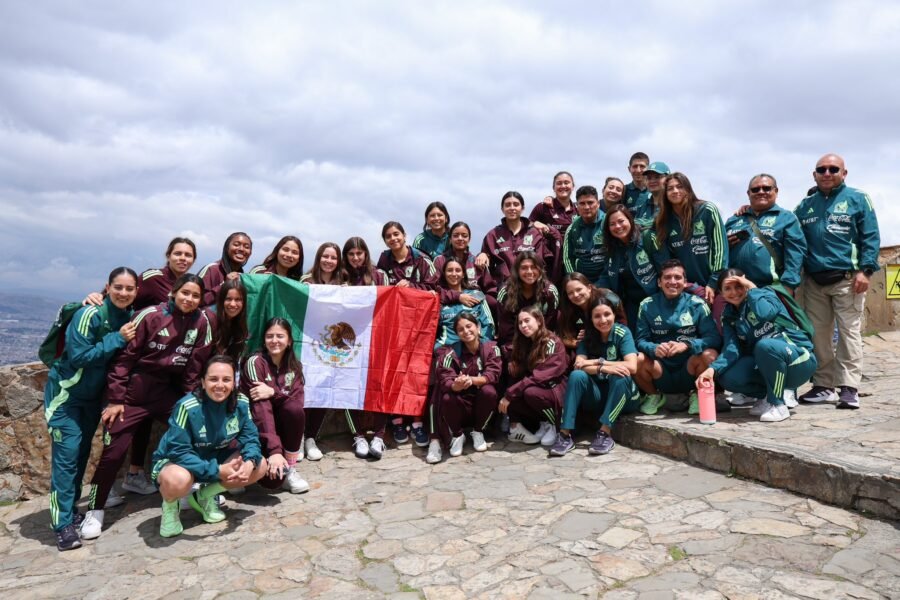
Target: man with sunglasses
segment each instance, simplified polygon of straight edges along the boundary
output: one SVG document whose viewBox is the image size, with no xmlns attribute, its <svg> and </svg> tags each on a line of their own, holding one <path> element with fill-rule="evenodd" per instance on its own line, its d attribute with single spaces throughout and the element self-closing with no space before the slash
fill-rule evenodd
<svg viewBox="0 0 900 600">
<path fill-rule="evenodd" d="M 813 173 L 817 189 L 802 201 L 795 210 L 805 236 L 809 250 L 804 261 L 805 276 L 799 297 L 815 328 L 814 344 L 818 367 L 813 377 L 813 388 L 801 397 L 801 401 L 814 403 L 837 400 L 837 408 L 859 409 L 858 388 L 862 373 L 863 355 L 861 331 L 861 318 L 871 275 L 879 269 L 878 261 L 880 238 L 877 220 L 871 201 L 865 192 L 845 186 L 847 172 L 843 158 L 834 154 L 828 154 L 820 158 Z M 837 323 L 838 339 L 836 349 L 831 335 Z"/>
</svg>

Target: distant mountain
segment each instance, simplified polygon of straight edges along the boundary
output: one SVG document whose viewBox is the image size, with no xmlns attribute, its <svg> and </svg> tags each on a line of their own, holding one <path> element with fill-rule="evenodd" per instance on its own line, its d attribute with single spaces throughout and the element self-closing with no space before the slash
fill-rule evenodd
<svg viewBox="0 0 900 600">
<path fill-rule="evenodd" d="M 45 337 L 63 301 L 35 295 L 0 293 L 0 366 L 5 365 L 37 361 L 37 349 Z"/>
</svg>

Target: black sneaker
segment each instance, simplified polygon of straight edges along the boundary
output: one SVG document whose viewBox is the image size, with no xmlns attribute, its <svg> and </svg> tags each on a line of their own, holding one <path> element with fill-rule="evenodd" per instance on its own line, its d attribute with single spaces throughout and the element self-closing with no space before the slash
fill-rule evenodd
<svg viewBox="0 0 900 600">
<path fill-rule="evenodd" d="M 72 523 L 76 528 L 76 529 L 80 528 L 80 527 L 83 522 L 85 518 L 85 514 L 80 512 L 75 512 L 73 515 L 73 519 Z"/>
<path fill-rule="evenodd" d="M 81 540 L 75 525 L 71 524 L 66 526 L 56 533 L 57 546 L 59 551 L 66 551 L 76 549 L 82 546 Z"/>
<path fill-rule="evenodd" d="M 589 454 L 594 455 L 604 455 L 610 452 L 615 447 L 615 443 L 610 435 L 603 431 L 598 431 L 593 440 L 588 450 Z"/>
<path fill-rule="evenodd" d="M 417 446 L 421 448 L 428 447 L 430 443 L 430 438 L 428 434 L 422 426 L 417 427 L 411 427 L 411 433 L 413 438 Z"/>
<path fill-rule="evenodd" d="M 841 386 L 840 388 L 838 402 L 835 408 L 842 409 L 859 409 L 860 407 L 857 389 L 847 386 Z"/>
<path fill-rule="evenodd" d="M 391 424 L 392 432 L 392 436 L 396 444 L 401 444 L 405 443 L 409 441 L 409 436 L 406 429 L 405 425 L 401 424 Z"/>
<path fill-rule="evenodd" d="M 574 447 L 574 438 L 570 435 L 566 435 L 560 432 L 557 436 L 557 439 L 549 451 L 549 456 L 556 456 L 560 457 L 563 456 Z"/>
</svg>

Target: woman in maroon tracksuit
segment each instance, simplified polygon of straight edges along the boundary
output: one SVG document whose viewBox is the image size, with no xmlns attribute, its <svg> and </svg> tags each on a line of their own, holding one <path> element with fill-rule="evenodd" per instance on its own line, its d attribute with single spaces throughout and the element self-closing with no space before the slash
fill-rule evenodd
<svg viewBox="0 0 900 600">
<path fill-rule="evenodd" d="M 488 232 L 483 241 L 481 252 L 475 260 L 476 266 L 488 269 L 498 288 L 504 284 L 510 275 L 517 254 L 526 250 L 530 250 L 540 257 L 547 267 L 549 279 L 554 281 L 561 268 L 561 238 L 556 229 L 549 227 L 542 232 L 533 226 L 528 219 L 521 216 L 524 209 L 524 200 L 520 192 L 510 191 L 501 198 L 501 206 L 504 216 L 501 223 Z"/>
<path fill-rule="evenodd" d="M 376 266 L 387 274 L 388 284 L 403 287 L 411 287 L 428 291 L 436 290 L 437 273 L 431 261 L 427 255 L 407 245 L 404 228 L 399 222 L 389 221 L 383 226 L 382 237 L 388 250 L 383 251 Z"/>
<path fill-rule="evenodd" d="M 192 354 L 185 371 L 184 386 L 186 390 L 195 390 L 200 383 L 202 370 L 210 358 L 217 355 L 225 355 L 232 359 L 236 368 L 240 369 L 248 338 L 247 313 L 247 292 L 240 279 L 231 279 L 224 282 L 218 293 L 214 311 L 206 309 L 206 314 L 213 332 L 212 341 L 208 346 L 197 348 Z"/>
<path fill-rule="evenodd" d="M 505 357 L 508 356 L 517 330 L 517 320 L 520 309 L 533 305 L 538 306 L 542 313 L 546 328 L 550 330 L 555 330 L 558 317 L 559 301 L 559 294 L 557 289 L 548 279 L 541 259 L 533 251 L 522 251 L 515 259 L 512 274 L 497 294 L 498 309 L 497 320 L 497 340 Z"/>
<path fill-rule="evenodd" d="M 484 293 L 493 316 L 496 320 L 496 298 L 497 288 L 487 268 L 476 266 L 475 262 L 476 258 L 470 251 L 471 231 L 467 223 L 458 220 L 449 228 L 450 242 L 446 251 L 434 259 L 433 263 L 437 274 L 443 273 L 443 266 L 450 257 L 456 258 L 465 268 L 466 276 L 470 283 L 476 284 L 477 288 Z M 473 296 L 439 287 L 439 291 L 442 305 L 459 302 L 469 307 L 479 304 L 478 300 Z"/>
<path fill-rule="evenodd" d="M 271 489 L 282 487 L 292 493 L 301 493 L 309 490 L 309 485 L 297 472 L 296 465 L 300 457 L 305 418 L 304 407 L 304 378 L 300 362 L 296 359 L 290 322 L 277 316 L 266 323 L 264 337 L 264 348 L 251 356 L 243 365 L 239 389 L 251 400 L 251 414 L 258 429 L 262 452 L 268 463 L 268 472 L 266 477 L 260 480 L 260 484 Z"/>
<path fill-rule="evenodd" d="M 426 461 L 433 464 L 441 460 L 441 443 L 448 445 L 450 456 L 456 457 L 462 454 L 465 439 L 463 427 L 469 423 L 473 426 L 471 434 L 474 450 L 484 452 L 487 448 L 483 432 L 497 406 L 498 393 L 496 388 L 502 371 L 502 360 L 499 347 L 492 341 L 482 341 L 480 327 L 477 317 L 472 312 L 461 312 L 453 324 L 460 342 L 438 349 L 435 360 L 435 389 L 431 408 L 431 428 L 433 435 L 430 443 Z"/>
<path fill-rule="evenodd" d="M 250 270 L 250 274 L 276 274 L 294 280 L 299 280 L 303 273 L 302 269 L 304 260 L 303 246 L 299 238 L 289 235 L 281 238 L 272 251 L 265 259 L 262 265 L 257 266 Z"/>
<path fill-rule="evenodd" d="M 343 246 L 342 258 L 345 274 L 344 278 L 349 286 L 367 286 L 371 285 L 382 286 L 389 285 L 387 275 L 372 263 L 370 251 L 364 239 L 357 236 L 348 239 Z"/>
<path fill-rule="evenodd" d="M 198 273 L 203 281 L 205 288 L 201 306 L 210 306 L 214 304 L 220 287 L 226 279 L 239 278 L 243 272 L 243 268 L 249 260 L 252 250 L 252 241 L 247 233 L 235 232 L 228 236 L 224 244 L 220 260 L 207 265 Z"/>
<path fill-rule="evenodd" d="M 186 273 L 175 282 L 170 303 L 144 309 L 133 320 L 136 326 L 135 337 L 113 362 L 107 381 L 108 405 L 100 416 L 105 427 L 103 452 L 91 482 L 89 511 L 82 526 L 82 539 L 92 539 L 99 536 L 103 521 L 103 510 L 110 490 L 136 430 L 142 423 L 155 420 L 165 423 L 174 404 L 186 392 L 183 381 L 184 371 L 194 350 L 209 345 L 212 340 L 212 331 L 207 315 L 200 307 L 204 289 L 202 280 L 196 275 Z"/>
<path fill-rule="evenodd" d="M 508 367 L 512 382 L 498 406 L 498 411 L 509 415 L 511 423 L 508 440 L 531 444 L 540 443 L 545 446 L 551 446 L 555 443 L 558 420 L 566 390 L 568 363 L 566 348 L 558 337 L 546 328 L 541 310 L 533 306 L 521 310 L 518 315 L 518 327 Z M 536 433 L 532 433 L 533 426 L 539 423 Z"/>
</svg>

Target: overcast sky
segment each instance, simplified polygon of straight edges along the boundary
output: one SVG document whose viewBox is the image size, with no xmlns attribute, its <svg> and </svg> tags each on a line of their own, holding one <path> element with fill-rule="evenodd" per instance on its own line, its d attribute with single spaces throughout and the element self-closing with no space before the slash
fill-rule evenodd
<svg viewBox="0 0 900 600">
<path fill-rule="evenodd" d="M 410 239 L 422 228 L 424 205 L 438 199 L 473 227 L 474 247 L 500 218 L 499 200 L 507 189 L 524 193 L 527 211 L 550 191 L 554 172 L 571 170 L 577 185 L 600 185 L 607 175 L 627 176 L 627 158 L 638 149 L 688 175 L 700 197 L 716 202 L 727 215 L 744 202 L 748 178 L 765 171 L 779 178 L 780 204 L 793 208 L 812 184 L 812 169 L 821 154 L 834 151 L 846 157 L 849 185 L 866 190 L 875 202 L 884 245 L 900 243 L 900 217 L 895 170 L 900 164 L 900 4 L 891 2 L 666 2 L 386 2 L 182 3 L 6 2 L 0 10 L 0 289 L 37 290 L 68 298 L 99 287 L 110 269 L 122 263 L 139 270 L 164 265 L 163 250 L 172 235 L 187 234 L 199 244 L 198 267 L 218 258 L 224 238 L 233 230 L 249 231 L 255 244 L 250 264 L 259 264 L 282 234 L 295 234 L 304 241 L 307 269 L 318 244 L 363 235 L 375 254 L 383 249 L 379 229 L 387 219 L 404 222 Z"/>
</svg>

